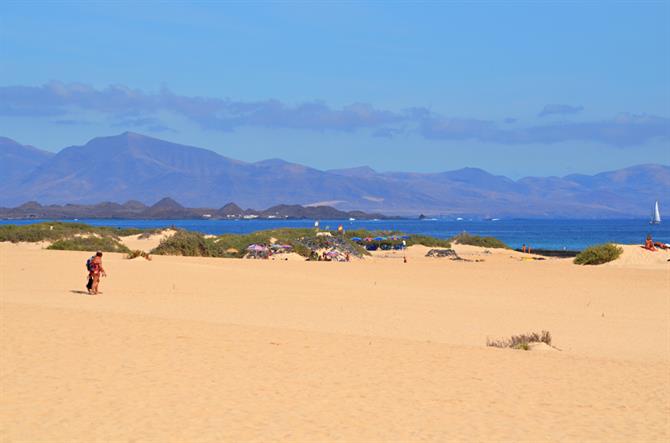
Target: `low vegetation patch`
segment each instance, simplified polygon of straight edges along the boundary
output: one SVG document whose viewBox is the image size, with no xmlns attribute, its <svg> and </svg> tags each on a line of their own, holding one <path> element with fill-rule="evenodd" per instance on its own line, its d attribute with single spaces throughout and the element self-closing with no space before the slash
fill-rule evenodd
<svg viewBox="0 0 670 443">
<path fill-rule="evenodd" d="M 131 251 L 127 247 L 114 238 L 110 237 L 100 237 L 90 236 L 88 237 L 73 237 L 71 238 L 58 240 L 51 244 L 47 249 L 58 250 L 91 251 L 118 252 L 126 253 Z"/>
<path fill-rule="evenodd" d="M 508 339 L 492 340 L 487 339 L 487 346 L 502 348 L 511 348 L 516 349 L 529 350 L 532 343 L 544 343 L 551 346 L 552 337 L 549 331 L 542 331 L 541 333 L 533 332 L 534 333 L 523 334 L 512 336 Z"/>
<path fill-rule="evenodd" d="M 311 229 L 287 228 L 282 229 L 277 229 L 260 231 L 247 234 L 225 234 L 218 237 L 215 242 L 216 249 L 226 252 L 227 256 L 238 257 L 243 257 L 247 252 L 247 247 L 252 244 L 267 245 L 273 243 L 286 245 L 290 245 L 294 251 L 305 257 L 309 256 L 311 249 L 304 244 L 305 239 L 316 239 L 315 231 Z M 325 239 L 323 245 L 325 246 Z"/>
<path fill-rule="evenodd" d="M 448 239 L 443 239 L 422 235 L 411 235 L 407 242 L 407 246 L 418 245 L 422 245 L 427 247 L 436 248 L 451 248 L 451 243 Z"/>
<path fill-rule="evenodd" d="M 574 264 L 585 265 L 597 265 L 606 263 L 618 259 L 623 252 L 623 248 L 611 243 L 607 243 L 588 247 L 577 255 L 574 260 Z"/>
<path fill-rule="evenodd" d="M 348 231 L 344 236 L 334 231 L 320 231 L 318 236 L 314 229 L 285 228 L 260 231 L 247 234 L 226 234 L 218 236 L 206 236 L 201 233 L 179 230 L 172 236 L 162 240 L 158 247 L 151 254 L 214 257 L 242 257 L 246 255 L 248 246 L 253 244 L 266 245 L 275 244 L 291 246 L 290 250 L 304 257 L 310 257 L 312 251 L 324 249 L 335 249 L 353 256 L 369 255 L 365 247 L 350 239 L 357 237 L 362 238 L 375 238 L 384 237 L 381 241 L 375 240 L 368 242 L 391 247 L 402 245 L 403 240 L 407 246 L 422 245 L 434 248 L 450 248 L 451 244 L 448 240 L 422 235 L 408 235 L 395 231 L 372 231 L 364 230 Z M 139 235 L 144 238 L 161 231 L 156 229 L 114 228 L 67 222 L 41 222 L 27 225 L 0 225 L 0 241 L 21 242 L 35 242 L 44 241 L 53 242 L 49 249 L 92 250 L 100 250 L 110 252 L 127 252 L 132 259 L 142 252 L 131 251 L 120 242 L 121 236 Z"/>
<path fill-rule="evenodd" d="M 347 251 L 353 255 L 359 256 L 367 253 L 363 248 L 348 239 L 335 236 L 317 236 L 315 231 L 311 229 L 286 228 L 282 229 L 267 230 L 246 234 L 226 234 L 214 237 L 207 237 L 201 233 L 184 231 L 179 231 L 173 236 L 163 239 L 159 245 L 150 253 L 160 255 L 172 255 L 240 258 L 246 256 L 248 246 L 253 244 L 266 245 L 275 244 L 291 246 L 291 250 L 305 257 L 309 257 L 311 252 L 318 249 L 336 247 Z"/>
<path fill-rule="evenodd" d="M 95 234 L 104 237 L 118 238 L 120 236 L 135 235 L 144 232 L 143 230 L 131 228 L 118 228 L 93 226 L 81 223 L 59 222 L 43 222 L 39 223 L 22 225 L 4 225 L 0 226 L 0 241 L 19 242 L 30 242 L 53 241 L 71 238 L 78 235 Z"/>
<path fill-rule="evenodd" d="M 494 237 L 478 236 L 472 235 L 466 232 L 462 232 L 451 239 L 454 243 L 465 245 L 468 245 L 481 247 L 492 248 L 510 249 L 509 246 L 500 240 Z"/>
<path fill-rule="evenodd" d="M 312 251 L 335 248 L 355 256 L 369 255 L 363 246 L 351 239 L 357 237 L 363 239 L 384 237 L 384 240 L 373 240 L 369 243 L 382 243 L 392 245 L 402 244 L 404 240 L 408 246 L 420 244 L 430 247 L 449 248 L 452 244 L 447 240 L 421 235 L 410 235 L 403 239 L 404 234 L 400 232 L 356 230 L 347 232 L 343 236 L 334 231 L 319 231 L 318 236 L 316 231 L 308 228 L 284 228 L 280 229 L 267 230 L 246 234 L 226 234 L 214 237 L 208 237 L 196 232 L 179 231 L 173 236 L 162 240 L 158 247 L 153 250 L 151 254 L 217 257 L 244 257 L 247 253 L 247 247 L 252 244 L 269 245 L 273 243 L 283 245 L 290 245 L 292 251 L 304 257 L 310 257 Z"/>
</svg>

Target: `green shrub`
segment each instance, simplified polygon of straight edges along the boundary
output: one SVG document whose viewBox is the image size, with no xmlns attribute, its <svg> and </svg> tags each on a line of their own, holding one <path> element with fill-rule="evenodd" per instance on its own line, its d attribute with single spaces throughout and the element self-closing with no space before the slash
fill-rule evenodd
<svg viewBox="0 0 670 443">
<path fill-rule="evenodd" d="M 623 252 L 623 248 L 611 243 L 607 243 L 605 244 L 597 245 L 588 247 L 577 255 L 574 260 L 574 264 L 585 265 L 597 265 L 609 262 L 617 259 Z"/>
<path fill-rule="evenodd" d="M 494 237 L 475 236 L 465 232 L 457 235 L 450 240 L 458 244 L 476 246 L 490 248 L 494 248 L 509 249 L 509 246 L 500 240 Z"/>
<path fill-rule="evenodd" d="M 429 247 L 451 248 L 451 243 L 448 239 L 443 239 L 422 235 L 411 235 L 409 239 L 406 241 L 408 246 L 417 245 L 421 245 Z"/>
<path fill-rule="evenodd" d="M 47 249 L 58 250 L 93 251 L 116 252 L 131 252 L 128 248 L 117 240 L 110 237 L 99 237 L 92 236 L 88 237 L 74 237 L 67 239 L 58 240 L 51 244 Z"/>
<path fill-rule="evenodd" d="M 160 255 L 202 256 L 206 257 L 211 256 L 209 243 L 205 237 L 201 234 L 196 232 L 179 231 L 173 235 L 162 240 L 158 246 L 150 253 Z"/>
</svg>

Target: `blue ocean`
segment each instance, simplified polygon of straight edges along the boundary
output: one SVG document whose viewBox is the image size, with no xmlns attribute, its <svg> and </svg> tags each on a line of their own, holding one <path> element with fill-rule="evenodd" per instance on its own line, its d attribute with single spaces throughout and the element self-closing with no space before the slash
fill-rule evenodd
<svg viewBox="0 0 670 443">
<path fill-rule="evenodd" d="M 400 231 L 410 234 L 422 234 L 442 238 L 448 238 L 464 231 L 475 235 L 492 236 L 500 239 L 516 249 L 525 243 L 535 249 L 580 250 L 590 245 L 607 242 L 613 242 L 629 244 L 642 244 L 647 235 L 651 234 L 655 240 L 670 243 L 670 224 L 649 225 L 648 220 L 549 220 L 543 219 L 475 220 L 431 219 L 422 220 L 412 219 L 400 219 L 398 220 L 320 220 L 321 229 L 336 229 L 341 223 L 346 230 L 361 229 L 388 231 Z M 175 227 L 207 234 L 246 233 L 268 229 L 294 227 L 307 228 L 314 226 L 314 220 L 137 220 L 115 219 L 79 219 L 78 222 L 94 225 L 120 227 L 152 228 Z M 0 224 L 28 224 L 47 220 L 0 220 Z"/>
</svg>

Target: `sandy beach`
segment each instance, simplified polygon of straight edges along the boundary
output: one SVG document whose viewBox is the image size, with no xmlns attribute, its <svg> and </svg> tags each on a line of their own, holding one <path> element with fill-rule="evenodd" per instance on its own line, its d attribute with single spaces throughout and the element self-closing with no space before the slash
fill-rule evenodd
<svg viewBox="0 0 670 443">
<path fill-rule="evenodd" d="M 0 243 L 1 350 L 2 354 L 0 442 L 92 442 L 96 441 L 181 442 L 248 441 L 597 441 L 648 442 L 670 440 L 670 252 L 651 253 L 629 245 L 619 261 L 603 266 L 578 266 L 561 259 L 536 260 L 516 252 L 456 246 L 464 261 L 423 257 L 428 248 L 412 247 L 404 264 L 401 253 L 380 253 L 369 259 L 345 263 L 170 257 L 127 260 L 120 254 L 105 254 L 104 263 L 109 276 L 101 282 L 102 295 L 86 296 L 84 263 L 90 253 L 43 250 L 42 245 Z M 487 340 L 540 330 L 551 331 L 554 346 L 527 351 L 486 347 Z"/>
</svg>

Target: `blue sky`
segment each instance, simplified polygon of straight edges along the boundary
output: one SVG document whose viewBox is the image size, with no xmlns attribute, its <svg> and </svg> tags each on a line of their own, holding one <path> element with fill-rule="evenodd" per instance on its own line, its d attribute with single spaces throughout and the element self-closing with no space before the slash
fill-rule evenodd
<svg viewBox="0 0 670 443">
<path fill-rule="evenodd" d="M 471 165 L 513 177 L 597 172 L 642 163 L 670 163 L 670 2 L 586 3 L 481 2 L 477 3 L 258 3 L 62 3 L 20 2 L 5 4 L 0 12 L 0 134 L 52 151 L 96 137 L 129 130 L 182 143 L 210 148 L 227 156 L 249 161 L 278 157 L 324 169 L 368 165 L 380 170 L 442 171 Z"/>
</svg>

